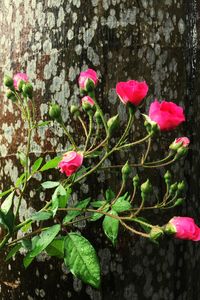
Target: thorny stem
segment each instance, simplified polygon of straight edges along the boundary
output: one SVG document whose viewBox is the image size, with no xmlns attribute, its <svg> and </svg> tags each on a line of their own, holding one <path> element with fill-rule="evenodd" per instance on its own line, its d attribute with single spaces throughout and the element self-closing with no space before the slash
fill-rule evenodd
<svg viewBox="0 0 200 300">
<path fill-rule="evenodd" d="M 77 147 L 73 138 L 67 129 L 63 122 L 62 122 L 60 123 L 59 123 L 63 129 L 69 140 L 72 145 L 77 152 Z"/>
<path fill-rule="evenodd" d="M 82 126 L 86 137 L 88 136 L 87 128 L 86 127 L 84 123 L 84 122 L 80 116 L 78 116 L 78 120 L 79 120 Z"/>
<path fill-rule="evenodd" d="M 117 144 L 116 147 L 120 146 L 123 142 L 126 137 L 128 133 L 131 128 L 134 118 L 133 113 L 131 108 L 129 108 L 129 118 L 126 129 L 125 130 L 123 134 Z"/>
<path fill-rule="evenodd" d="M 92 131 L 93 125 L 92 127 L 93 123 L 93 117 L 91 113 L 89 113 L 89 129 L 88 134 L 86 139 L 85 148 L 84 152 L 86 152 L 87 147 L 92 133 Z"/>
</svg>

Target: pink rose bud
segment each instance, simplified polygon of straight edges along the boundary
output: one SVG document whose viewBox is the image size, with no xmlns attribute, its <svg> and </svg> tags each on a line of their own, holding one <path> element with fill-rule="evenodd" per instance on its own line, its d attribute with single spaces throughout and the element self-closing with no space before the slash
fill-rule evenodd
<svg viewBox="0 0 200 300">
<path fill-rule="evenodd" d="M 161 131 L 165 131 L 170 130 L 175 128 L 180 124 L 185 121 L 185 117 L 183 112 L 183 108 L 179 106 L 172 102 L 161 101 L 163 102 L 159 103 L 156 99 L 150 106 L 149 115 L 150 119 L 158 124 L 159 127 Z"/>
<path fill-rule="evenodd" d="M 98 81 L 97 73 L 93 70 L 91 69 L 89 69 L 83 72 L 81 72 L 79 77 L 78 82 L 80 89 L 87 91 L 87 89 L 88 85 L 92 84 L 94 88 L 97 85 Z"/>
<path fill-rule="evenodd" d="M 195 223 L 193 219 L 194 218 L 186 217 L 173 217 L 166 226 L 167 228 L 168 224 L 171 225 L 172 225 L 173 230 L 171 231 L 172 233 L 174 229 L 175 237 L 179 239 L 183 239 L 195 241 L 199 241 L 200 239 L 200 229 Z"/>
<path fill-rule="evenodd" d="M 14 86 L 16 90 L 21 90 L 22 88 L 22 83 L 25 82 L 25 83 L 29 81 L 27 74 L 23 73 L 18 73 L 16 74 L 15 74 L 13 78 Z"/>
<path fill-rule="evenodd" d="M 87 104 L 88 104 L 93 107 L 95 104 L 95 103 L 91 97 L 90 96 L 86 96 L 81 99 L 82 105 L 86 103 Z"/>
<path fill-rule="evenodd" d="M 63 159 L 62 160 L 59 164 L 58 167 L 59 167 L 61 172 L 66 174 L 66 176 L 70 176 L 74 173 L 75 173 L 78 168 L 82 165 L 83 161 L 83 155 L 74 151 L 69 151 L 63 155 Z"/>
<path fill-rule="evenodd" d="M 190 140 L 186 137 L 179 137 L 181 138 L 176 138 L 173 143 L 169 146 L 170 149 L 176 151 L 181 147 L 188 148 L 189 143 L 190 145 Z"/>
<path fill-rule="evenodd" d="M 116 88 L 116 92 L 120 99 L 124 104 L 131 103 L 136 106 L 139 105 L 144 98 L 147 94 L 148 90 L 148 86 L 145 81 L 143 82 L 141 82 L 133 80 L 130 80 L 126 82 L 121 82 L 117 83 Z"/>
</svg>

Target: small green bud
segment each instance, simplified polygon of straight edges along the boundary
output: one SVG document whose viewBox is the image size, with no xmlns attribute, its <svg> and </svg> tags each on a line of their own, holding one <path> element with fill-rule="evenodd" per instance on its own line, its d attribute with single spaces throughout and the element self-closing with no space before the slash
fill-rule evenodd
<svg viewBox="0 0 200 300">
<path fill-rule="evenodd" d="M 148 194 L 152 192 L 152 186 L 149 180 L 149 179 L 141 185 L 141 192 L 145 193 L 143 194 Z"/>
<path fill-rule="evenodd" d="M 62 123 L 61 110 L 61 109 L 59 105 L 57 104 L 52 104 L 50 107 L 49 112 L 49 116 L 53 119 L 60 123 L 61 121 Z"/>
<path fill-rule="evenodd" d="M 170 172 L 168 170 L 164 175 L 164 179 L 166 184 L 170 184 L 171 182 L 172 176 Z"/>
<path fill-rule="evenodd" d="M 137 173 L 133 178 L 133 185 L 136 189 L 138 187 L 139 183 L 139 177 Z"/>
<path fill-rule="evenodd" d="M 6 93 L 6 97 L 14 102 L 18 101 L 17 100 L 17 99 L 14 94 L 12 90 L 8 90 Z"/>
<path fill-rule="evenodd" d="M 33 93 L 33 87 L 31 83 L 24 83 L 22 86 L 22 91 L 24 95 L 25 96 L 30 97 L 28 98 L 32 99 Z"/>
<path fill-rule="evenodd" d="M 9 76 L 5 75 L 3 79 L 3 82 L 5 86 L 10 88 L 13 87 L 13 79 Z"/>
<path fill-rule="evenodd" d="M 94 116 L 96 120 L 97 124 L 101 124 L 102 122 L 101 116 L 99 112 L 97 110 L 94 115 Z"/>
<path fill-rule="evenodd" d="M 175 183 L 170 186 L 169 193 L 171 195 L 175 194 L 176 190 L 177 192 L 178 185 L 176 181 Z"/>
<path fill-rule="evenodd" d="M 76 105 L 72 105 L 71 104 L 70 109 L 71 114 L 78 115 L 79 115 L 79 107 Z"/>
<path fill-rule="evenodd" d="M 183 204 L 184 204 L 185 201 L 184 198 L 179 198 L 175 201 L 174 206 L 179 206 Z"/>
<path fill-rule="evenodd" d="M 23 86 L 25 83 L 25 82 L 26 81 L 20 80 L 18 84 L 18 91 L 21 92 L 22 92 Z"/>
<path fill-rule="evenodd" d="M 177 153 L 175 157 L 175 159 L 178 159 L 184 156 L 188 153 L 188 148 L 184 147 L 180 147 L 177 151 Z"/>
<path fill-rule="evenodd" d="M 132 170 L 132 169 L 129 164 L 128 162 L 128 160 L 124 166 L 123 166 L 121 171 L 122 173 L 122 180 L 125 182 L 128 178 L 128 177 L 130 174 Z"/>
<path fill-rule="evenodd" d="M 119 116 L 118 114 L 115 116 L 110 118 L 107 123 L 109 136 L 111 137 L 112 136 L 114 131 L 119 127 Z"/>
<path fill-rule="evenodd" d="M 154 240 L 155 241 L 160 238 L 160 237 L 164 235 L 164 233 L 162 229 L 158 226 L 155 226 L 151 229 L 150 234 L 150 239 Z"/>
<path fill-rule="evenodd" d="M 178 183 L 178 190 L 181 191 L 185 190 L 185 185 L 184 181 L 182 181 Z"/>
</svg>

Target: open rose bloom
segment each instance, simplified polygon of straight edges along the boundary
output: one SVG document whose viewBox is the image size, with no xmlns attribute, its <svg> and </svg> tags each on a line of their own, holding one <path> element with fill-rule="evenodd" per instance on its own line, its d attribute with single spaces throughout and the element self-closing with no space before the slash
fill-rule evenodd
<svg viewBox="0 0 200 300">
<path fill-rule="evenodd" d="M 20 89 L 19 88 L 20 83 L 21 81 L 28 82 L 29 80 L 29 79 L 26 73 L 18 73 L 14 75 L 13 79 L 13 83 L 16 90 Z"/>
<path fill-rule="evenodd" d="M 183 239 L 195 241 L 199 241 L 200 239 L 200 229 L 195 223 L 193 219 L 194 218 L 186 217 L 174 217 L 169 221 L 169 225 L 170 224 L 173 226 L 175 234 L 175 237 L 179 239 Z"/>
<path fill-rule="evenodd" d="M 180 124 L 185 121 L 185 117 L 183 112 L 183 108 L 179 106 L 172 102 L 162 101 L 161 103 L 156 100 L 150 105 L 149 115 L 150 119 L 158 124 L 159 127 L 161 131 L 165 131 L 170 130 L 175 128 Z"/>
<path fill-rule="evenodd" d="M 82 165 L 83 161 L 83 155 L 80 153 L 74 151 L 70 151 L 66 153 L 65 153 L 62 160 L 59 164 L 58 167 L 59 167 L 61 172 L 66 174 L 66 176 L 69 176 L 76 172 L 78 168 Z"/>
<path fill-rule="evenodd" d="M 147 94 L 148 90 L 148 86 L 144 80 L 144 82 L 140 82 L 135 80 L 130 80 L 126 82 L 121 82 L 117 83 L 116 88 L 116 92 L 120 99 L 124 104 L 131 103 L 136 106 L 139 105 L 144 98 Z"/>
<path fill-rule="evenodd" d="M 94 70 L 90 69 L 87 70 L 82 72 L 81 72 L 79 77 L 78 82 L 80 89 L 85 90 L 86 90 L 86 87 L 89 79 L 90 80 L 94 83 L 94 86 L 96 86 L 98 82 L 98 79 L 97 74 Z"/>
</svg>

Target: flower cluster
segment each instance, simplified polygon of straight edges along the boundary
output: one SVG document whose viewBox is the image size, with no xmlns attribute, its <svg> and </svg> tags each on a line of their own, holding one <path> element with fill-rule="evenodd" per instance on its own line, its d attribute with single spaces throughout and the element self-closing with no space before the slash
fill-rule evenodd
<svg viewBox="0 0 200 300">
<path fill-rule="evenodd" d="M 5 76 L 4 83 L 7 89 L 7 98 L 14 102 L 21 111 L 27 130 L 27 152 L 19 151 L 18 156 L 23 169 L 23 172 L 11 188 L 1 194 L 0 215 L 0 233 L 2 226 L 6 233 L 0 243 L 0 249 L 6 246 L 15 245 L 7 257 L 11 257 L 23 246 L 27 252 L 23 261 L 25 268 L 43 251 L 63 259 L 69 270 L 86 283 L 98 288 L 100 284 L 100 267 L 96 252 L 90 242 L 73 228 L 74 224 L 84 219 L 89 224 L 102 218 L 102 228 L 107 238 L 115 245 L 117 241 L 120 226 L 132 233 L 136 234 L 157 242 L 167 233 L 176 238 L 195 241 L 200 241 L 200 229 L 191 217 L 174 217 L 166 224 L 159 226 L 144 218 L 143 211 L 150 210 L 168 209 L 185 204 L 184 181 L 174 181 L 171 173 L 168 169 L 163 177 L 166 191 L 163 197 L 149 201 L 153 194 L 153 186 L 149 178 L 145 181 L 137 174 L 132 178 L 132 169 L 140 168 L 145 170 L 169 166 L 186 155 L 189 148 L 190 140 L 186 137 L 177 137 L 169 146 L 167 155 L 163 158 L 152 161 L 150 152 L 153 138 L 163 131 L 174 130 L 186 120 L 182 107 L 170 101 L 153 99 L 151 103 L 147 114 L 141 114 L 144 119 L 145 136 L 137 140 L 132 140 L 130 133 L 133 126 L 135 112 L 143 102 L 149 90 L 148 84 L 144 81 L 130 80 L 126 82 L 118 82 L 116 86 L 116 93 L 127 111 L 128 121 L 121 135 L 119 114 L 112 116 L 108 119 L 101 108 L 95 96 L 95 90 L 99 81 L 97 74 L 94 70 L 89 69 L 80 73 L 78 80 L 80 91 L 80 105 L 72 105 L 69 110 L 75 121 L 80 122 L 81 143 L 68 129 L 62 115 L 64 111 L 55 101 L 50 104 L 49 111 L 50 120 L 38 123 L 35 117 L 35 105 L 33 95 L 33 87 L 26 73 L 18 73 L 12 77 Z M 62 156 L 55 157 L 43 164 L 43 157 L 37 158 L 31 166 L 30 153 L 30 148 L 35 128 L 51 124 L 56 121 L 62 129 L 67 138 L 69 143 Z M 59 181 L 48 181 L 41 183 L 43 189 L 54 189 L 49 201 L 37 212 L 32 215 L 25 221 L 18 223 L 22 198 L 24 199 L 28 193 L 25 193 L 28 183 L 36 174 L 57 168 L 63 175 L 58 172 Z M 110 167 L 120 171 L 121 181 L 114 192 L 110 189 L 104 191 L 101 199 L 92 200 L 90 196 L 74 205 L 73 201 L 69 201 L 72 194 L 82 182 L 97 171 L 102 172 Z M 128 160 L 118 165 L 103 166 L 103 163 L 114 154 L 131 149 L 124 157 Z M 39 229 L 16 239 L 17 231 L 28 225 L 30 226 L 36 221 L 40 223 Z M 137 144 L 147 144 L 143 153 L 134 153 L 132 149 Z M 47 227 L 43 225 L 43 221 L 51 219 L 54 225 Z M 17 207 L 14 211 L 13 200 L 18 196 Z M 32 245 L 31 250 L 25 246 L 28 242 Z M 133 153 L 135 163 L 130 163 L 132 154 Z M 128 181 L 130 187 L 126 190 Z M 26 239 L 26 244 L 20 241 Z M 67 213 L 63 219 L 63 212 Z M 88 124 L 84 121 L 88 119 Z"/>
</svg>

